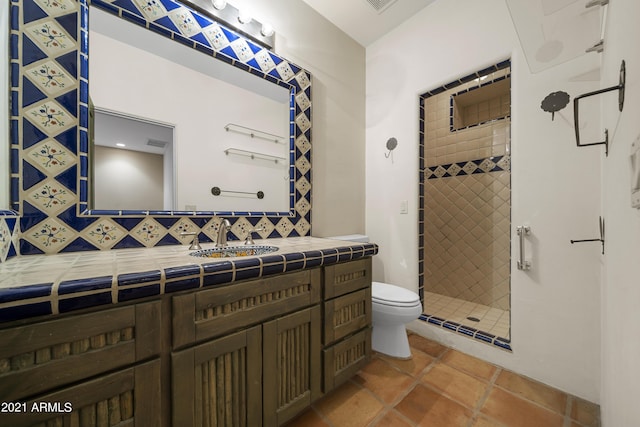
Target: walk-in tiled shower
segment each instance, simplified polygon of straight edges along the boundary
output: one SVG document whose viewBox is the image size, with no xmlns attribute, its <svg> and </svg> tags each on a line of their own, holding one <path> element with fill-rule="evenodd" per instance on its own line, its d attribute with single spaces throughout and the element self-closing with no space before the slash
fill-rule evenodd
<svg viewBox="0 0 640 427">
<path fill-rule="evenodd" d="M 511 202 L 510 179 L 510 61 L 505 61 L 423 94 L 420 99 L 420 237 L 419 288 L 424 304 L 424 320 L 503 347 L 509 347 L 510 281 L 510 208 Z"/>
</svg>

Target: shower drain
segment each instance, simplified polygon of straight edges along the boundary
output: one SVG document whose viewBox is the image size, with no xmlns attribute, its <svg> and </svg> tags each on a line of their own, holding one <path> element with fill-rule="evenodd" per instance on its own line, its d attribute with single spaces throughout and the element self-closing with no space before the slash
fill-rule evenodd
<svg viewBox="0 0 640 427">
<path fill-rule="evenodd" d="M 480 319 L 475 317 L 469 316 L 465 318 L 467 319 L 474 322 L 480 322 Z"/>
</svg>

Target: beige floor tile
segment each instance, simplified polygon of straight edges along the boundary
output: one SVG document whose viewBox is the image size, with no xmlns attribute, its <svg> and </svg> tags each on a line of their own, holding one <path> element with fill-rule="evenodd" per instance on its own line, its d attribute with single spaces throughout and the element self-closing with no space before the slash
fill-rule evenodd
<svg viewBox="0 0 640 427">
<path fill-rule="evenodd" d="M 415 423 L 420 426 L 444 426 L 449 427 L 466 426 L 469 422 L 472 416 L 472 412 L 455 402 L 418 383 L 414 388 L 395 408 L 400 413 Z"/>
<path fill-rule="evenodd" d="M 563 427 L 564 416 L 541 407 L 529 401 L 520 398 L 495 386 L 491 391 L 487 399 L 481 409 L 482 413 L 508 426 L 517 427 Z"/>
<path fill-rule="evenodd" d="M 405 393 L 415 380 L 414 378 L 396 368 L 380 358 L 374 358 L 370 363 L 359 372 L 353 379 L 358 384 L 368 389 L 386 403 L 389 404 L 395 402 L 401 394 Z"/>
<path fill-rule="evenodd" d="M 496 367 L 486 362 L 455 350 L 449 350 L 440 360 L 450 366 L 486 380 L 490 380 L 496 371 Z"/>
<path fill-rule="evenodd" d="M 383 404 L 370 394 L 371 393 L 361 387 L 350 382 L 347 382 L 326 396 L 314 405 L 315 409 L 335 426 L 346 427 L 363 427 L 368 425 L 383 409 Z"/>
<path fill-rule="evenodd" d="M 504 388 L 524 398 L 537 403 L 560 414 L 564 414 L 566 409 L 567 395 L 560 391 L 538 382 L 532 380 L 509 371 L 503 370 L 496 380 L 496 385 Z"/>
<path fill-rule="evenodd" d="M 434 387 L 443 392 L 448 396 L 471 409 L 475 408 L 480 400 L 486 393 L 489 384 L 450 366 L 442 363 L 437 363 L 423 375 L 422 381 Z"/>
</svg>

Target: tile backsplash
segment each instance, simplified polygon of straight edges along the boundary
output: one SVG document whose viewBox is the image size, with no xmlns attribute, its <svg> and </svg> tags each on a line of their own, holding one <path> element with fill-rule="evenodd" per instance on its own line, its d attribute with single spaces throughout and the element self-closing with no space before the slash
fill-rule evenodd
<svg viewBox="0 0 640 427">
<path fill-rule="evenodd" d="M 18 254 L 24 255 L 185 244 L 191 236 L 181 236 L 182 232 L 197 232 L 202 241 L 213 241 L 223 216 L 232 222 L 230 240 L 243 239 L 250 228 L 263 228 L 258 234 L 262 238 L 310 235 L 311 225 L 311 76 L 307 71 L 176 1 L 64 0 L 11 0 L 11 208 L 16 212 L 0 217 L 1 261 Z M 133 25 L 142 25 L 208 55 L 291 90 L 290 195 L 291 212 L 201 212 L 97 211 L 87 214 L 89 194 L 89 137 L 88 24 L 89 4 L 126 19 Z"/>
</svg>

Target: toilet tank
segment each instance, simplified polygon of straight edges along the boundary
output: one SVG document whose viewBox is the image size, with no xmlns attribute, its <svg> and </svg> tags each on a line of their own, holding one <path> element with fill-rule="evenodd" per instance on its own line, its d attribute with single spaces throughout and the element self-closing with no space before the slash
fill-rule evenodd
<svg viewBox="0 0 640 427">
<path fill-rule="evenodd" d="M 353 234 L 349 235 L 345 235 L 328 237 L 326 238 L 337 240 L 350 241 L 355 242 L 368 243 L 369 241 L 369 237 L 365 235 L 359 234 Z"/>
</svg>

